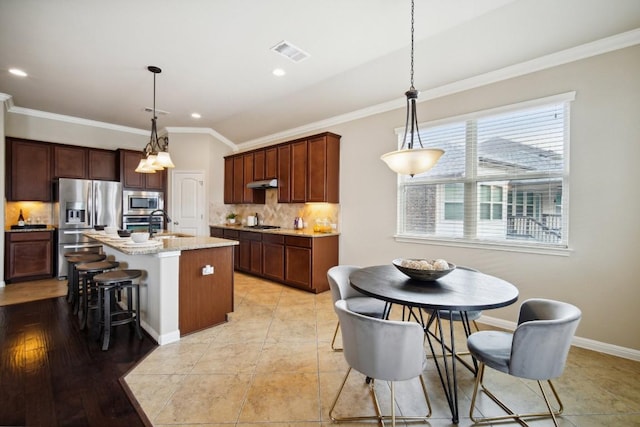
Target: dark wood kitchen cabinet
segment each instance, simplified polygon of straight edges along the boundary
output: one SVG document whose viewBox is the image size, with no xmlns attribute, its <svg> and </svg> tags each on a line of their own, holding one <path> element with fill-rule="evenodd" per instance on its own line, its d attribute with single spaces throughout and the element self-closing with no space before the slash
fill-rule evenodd
<svg viewBox="0 0 640 427">
<path fill-rule="evenodd" d="M 139 173 L 135 171 L 140 161 L 144 156 L 141 151 L 119 149 L 120 165 L 120 180 L 124 189 L 159 191 L 166 192 L 166 177 L 167 173 L 166 169 L 162 171 L 157 171 L 154 173 Z"/>
<path fill-rule="evenodd" d="M 88 149 L 84 147 L 73 146 L 53 144 L 53 178 L 87 179 L 88 171 Z"/>
<path fill-rule="evenodd" d="M 235 246 L 236 252 L 234 268 L 239 271 L 251 274 L 309 291 L 317 293 L 329 290 L 326 274 L 329 268 L 339 264 L 339 237 L 335 235 L 325 235 L 321 237 L 314 237 L 255 231 L 243 231 L 222 227 L 210 226 L 210 233 L 211 237 L 221 237 L 239 241 L 239 245 Z"/>
<path fill-rule="evenodd" d="M 253 180 L 265 180 L 265 149 L 260 149 L 253 152 Z"/>
<path fill-rule="evenodd" d="M 329 268 L 338 264 L 339 246 L 338 236 L 315 237 L 317 238 L 298 236 L 285 236 L 285 272 L 284 283 L 317 293 L 329 290 L 329 285 L 326 275 Z"/>
<path fill-rule="evenodd" d="M 245 187 L 247 184 L 255 180 L 254 175 L 254 152 L 241 154 L 225 157 L 224 172 L 225 177 L 224 188 L 224 204 L 240 204 L 244 203 L 255 204 L 265 204 L 265 195 L 264 190 L 256 190 Z"/>
<path fill-rule="evenodd" d="M 234 157 L 226 157 L 224 160 L 224 185 L 223 200 L 224 204 L 234 204 Z"/>
<path fill-rule="evenodd" d="M 179 261 L 179 324 L 180 334 L 183 335 L 204 329 L 227 321 L 227 314 L 233 311 L 233 247 L 221 247 L 182 251 Z M 207 265 L 213 266 L 213 274 L 203 274 L 202 268 Z"/>
<path fill-rule="evenodd" d="M 277 281 L 282 282 L 284 281 L 284 267 L 285 263 L 284 254 L 284 235 L 264 234 L 262 238 L 262 273 L 263 277 Z"/>
<path fill-rule="evenodd" d="M 327 133 L 320 136 L 308 139 L 307 144 L 308 163 L 307 166 L 307 202 L 318 202 L 339 203 L 339 171 L 340 149 L 340 136 L 333 134 Z"/>
<path fill-rule="evenodd" d="M 42 142 L 12 138 L 6 137 L 6 197 L 7 201 L 37 201 L 50 202 L 52 198 L 52 189 L 51 182 L 52 170 L 51 144 Z"/>
<path fill-rule="evenodd" d="M 7 283 L 53 277 L 53 231 L 31 231 L 27 232 L 5 232 L 5 280 Z"/>
<path fill-rule="evenodd" d="M 291 174 L 291 146 L 287 144 L 285 145 L 278 146 L 277 150 L 278 180 L 278 203 L 287 203 L 291 202 L 290 178 Z"/>
<path fill-rule="evenodd" d="M 277 159 L 278 151 L 277 147 L 273 147 L 265 149 L 265 175 L 264 179 L 272 179 L 277 178 L 278 174 L 277 173 L 278 168 Z"/>
<path fill-rule="evenodd" d="M 88 179 L 96 180 L 115 181 L 119 181 L 118 166 L 118 159 L 117 152 L 113 150 L 93 149 L 88 149 Z"/>
<path fill-rule="evenodd" d="M 308 160 L 307 156 L 308 152 L 307 147 L 307 140 L 299 141 L 291 144 L 291 163 L 290 170 L 291 203 L 303 203 L 307 201 L 307 170 Z"/>
</svg>

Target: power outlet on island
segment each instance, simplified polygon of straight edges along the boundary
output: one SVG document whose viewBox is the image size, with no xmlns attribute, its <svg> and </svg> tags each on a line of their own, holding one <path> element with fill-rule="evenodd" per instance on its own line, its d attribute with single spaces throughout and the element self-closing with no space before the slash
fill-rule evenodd
<svg viewBox="0 0 640 427">
<path fill-rule="evenodd" d="M 210 275 L 214 274 L 214 267 L 210 265 L 206 265 L 206 266 L 202 268 L 202 275 Z"/>
</svg>

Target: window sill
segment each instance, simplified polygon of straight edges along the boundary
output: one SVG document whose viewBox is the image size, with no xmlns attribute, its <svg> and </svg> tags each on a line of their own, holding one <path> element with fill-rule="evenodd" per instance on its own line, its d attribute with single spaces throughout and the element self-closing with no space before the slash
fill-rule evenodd
<svg viewBox="0 0 640 427">
<path fill-rule="evenodd" d="M 428 237 L 401 235 L 393 235 L 397 242 L 435 245 L 444 246 L 494 250 L 511 252 L 515 252 L 536 254 L 558 256 L 570 256 L 573 250 L 567 247 L 538 245 L 534 246 L 525 244 L 489 242 L 483 241 L 475 241 L 459 239 L 451 239 Z"/>
</svg>

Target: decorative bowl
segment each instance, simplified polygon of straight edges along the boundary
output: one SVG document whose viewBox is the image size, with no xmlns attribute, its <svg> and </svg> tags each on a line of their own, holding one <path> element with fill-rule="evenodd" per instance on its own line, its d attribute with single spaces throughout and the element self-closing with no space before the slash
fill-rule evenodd
<svg viewBox="0 0 640 427">
<path fill-rule="evenodd" d="M 113 226 L 108 226 L 104 227 L 105 234 L 110 234 L 114 235 L 117 234 L 118 230 L 118 228 Z"/>
<path fill-rule="evenodd" d="M 95 225 L 94 228 L 95 231 L 104 231 L 105 226 L 103 225 Z"/>
<path fill-rule="evenodd" d="M 147 232 L 135 232 L 131 234 L 131 238 L 133 242 L 138 243 L 142 243 L 148 241 L 149 237 L 149 233 Z"/>
<path fill-rule="evenodd" d="M 130 237 L 131 233 L 131 231 L 129 230 L 118 230 L 118 232 L 117 232 L 120 237 Z"/>
<path fill-rule="evenodd" d="M 445 270 L 431 270 L 419 269 L 402 266 L 403 258 L 393 259 L 392 263 L 395 267 L 403 273 L 413 279 L 421 281 L 434 281 L 448 274 L 457 267 L 453 264 L 448 262 L 449 269 Z M 407 259 L 413 261 L 421 261 L 424 259 Z M 430 262 L 430 260 L 426 260 Z"/>
</svg>

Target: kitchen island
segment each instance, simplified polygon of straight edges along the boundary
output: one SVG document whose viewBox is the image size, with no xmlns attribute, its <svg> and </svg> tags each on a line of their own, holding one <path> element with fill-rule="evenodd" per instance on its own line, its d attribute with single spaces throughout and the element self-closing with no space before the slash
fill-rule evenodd
<svg viewBox="0 0 640 427">
<path fill-rule="evenodd" d="M 162 345 L 177 341 L 183 335 L 227 321 L 227 314 L 233 311 L 233 247 L 239 243 L 233 240 L 211 237 L 197 237 L 179 234 L 159 234 L 144 244 L 135 244 L 130 239 L 98 232 L 86 232 L 87 236 L 103 244 L 103 251 L 109 258 L 119 262 L 121 268 L 142 270 L 143 274 L 140 280 L 140 312 L 141 325 L 149 335 Z"/>
</svg>

